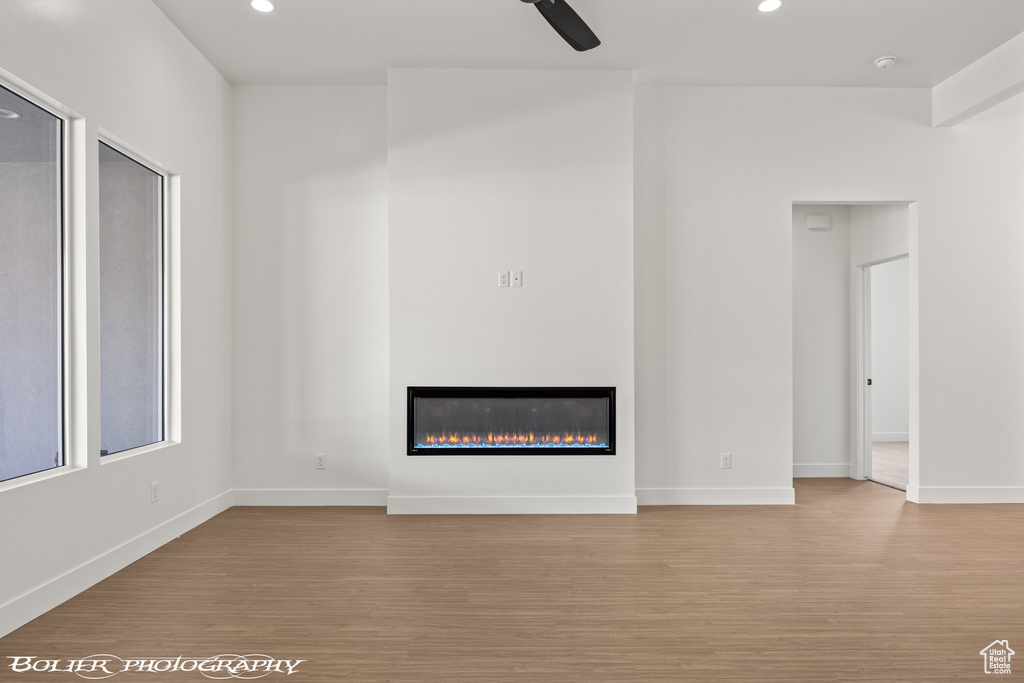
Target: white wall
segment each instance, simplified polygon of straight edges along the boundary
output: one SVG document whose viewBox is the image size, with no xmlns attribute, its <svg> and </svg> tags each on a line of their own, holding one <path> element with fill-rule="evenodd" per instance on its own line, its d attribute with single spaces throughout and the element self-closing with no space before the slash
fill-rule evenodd
<svg viewBox="0 0 1024 683">
<path fill-rule="evenodd" d="M 874 265 L 870 270 L 871 294 L 871 367 L 870 376 L 873 381 L 871 389 L 871 424 L 873 441 L 909 441 L 909 260 L 905 258 Z"/>
<path fill-rule="evenodd" d="M 849 476 L 850 396 L 849 354 L 851 337 L 849 309 L 850 206 L 794 205 L 793 210 L 793 470 L 795 477 Z M 811 231 L 806 226 L 806 217 L 811 214 L 830 216 L 832 223 L 832 230 L 820 232 Z"/>
<path fill-rule="evenodd" d="M 234 486 L 239 504 L 385 504 L 387 491 L 388 274 L 387 174 L 387 93 L 383 86 L 255 86 L 234 88 L 234 159 L 233 380 Z M 326 454 L 327 470 L 314 470 L 314 454 Z"/>
<path fill-rule="evenodd" d="M 908 489 L 908 496 L 924 502 L 1024 502 L 1024 424 L 1019 418 L 1024 412 L 1024 268 L 1024 234 L 1019 227 L 1024 223 L 1024 155 L 1024 96 L 1019 95 L 954 128 L 948 156 L 931 175 L 935 185 L 928 196 L 935 209 L 920 205 L 920 435 L 920 489 Z"/>
<path fill-rule="evenodd" d="M 850 235 L 850 267 L 854 268 L 911 253 L 911 207 L 906 203 L 890 205 L 858 205 L 850 207 L 851 230 Z"/>
<path fill-rule="evenodd" d="M 911 311 L 911 334 L 920 315 L 921 360 L 910 372 L 921 381 L 921 405 L 912 407 L 910 422 L 922 424 L 920 464 L 913 456 L 911 497 L 926 500 L 1014 500 L 1024 485 L 1017 454 L 1024 441 L 1010 419 L 1024 374 L 1008 341 L 1024 335 L 1012 298 L 1021 286 L 1012 256 L 1022 249 L 1012 229 L 1024 214 L 1014 188 L 1024 173 L 1011 150 L 1022 115 L 1018 97 L 954 129 L 932 129 L 927 90 L 640 87 L 634 93 L 635 204 L 634 259 L 637 487 L 640 502 L 757 503 L 791 501 L 793 465 L 842 465 L 842 456 L 817 456 L 793 434 L 799 369 L 795 367 L 794 286 L 793 202 L 849 204 L 851 267 L 915 249 L 909 264 L 911 289 L 920 271 L 921 307 Z M 296 337 L 270 354 L 236 338 L 236 370 L 260 378 L 256 368 L 268 363 L 277 377 L 261 390 L 239 377 L 237 420 L 253 408 L 293 433 L 278 435 L 250 421 L 273 448 L 239 436 L 236 474 L 248 492 L 274 487 L 284 475 L 290 501 L 344 502 L 358 491 L 390 486 L 395 497 L 462 495 L 455 481 L 505 496 L 508 470 L 474 470 L 464 462 L 420 472 L 424 461 L 399 454 L 404 436 L 404 386 L 437 383 L 535 383 L 537 345 L 553 337 L 514 329 L 491 337 L 486 327 L 460 336 L 423 317 L 436 306 L 489 308 L 505 315 L 540 310 L 531 286 L 544 271 L 533 240 L 567 246 L 577 232 L 558 223 L 543 235 L 519 231 L 548 217 L 531 214 L 529 196 L 552 202 L 544 186 L 574 179 L 573 169 L 537 150 L 528 132 L 568 118 L 559 107 L 516 107 L 487 89 L 489 83 L 546 89 L 548 74 L 393 71 L 389 88 L 391 130 L 391 258 L 390 483 L 386 483 L 379 451 L 344 447 L 353 459 L 323 474 L 308 471 L 309 456 L 321 446 L 301 438 L 307 408 L 271 405 L 282 381 L 317 386 L 292 360 L 314 350 L 312 342 Z M 307 297 L 289 284 L 281 296 L 270 287 L 238 306 L 235 330 L 259 330 L 257 308 L 264 297 L 279 309 L 300 305 Z M 554 337 L 565 366 L 544 376 L 566 383 L 590 379 L 591 341 L 573 355 L 560 332 Z M 236 284 L 257 282 L 271 255 L 236 243 Z M 345 243 L 371 265 L 359 273 L 372 301 L 384 287 L 368 273 L 385 268 L 378 241 Z M 986 425 L 994 474 L 962 457 L 976 431 L 970 421 Z M 349 195 L 324 215 L 383 211 L 378 190 Z M 380 156 L 381 119 L 347 110 L 339 119 L 346 130 L 364 130 Z M 239 94 L 239 125 L 252 121 L 246 139 L 258 138 L 260 100 Z M 526 270 L 526 287 L 519 292 L 496 289 L 493 270 Z M 346 344 L 382 348 L 380 326 L 361 326 Z M 962 314 L 991 335 L 970 337 L 951 316 Z M 383 372 L 375 360 L 357 382 L 371 388 Z M 582 273 L 571 266 L 556 284 L 581 299 L 570 280 Z M 440 233 L 443 248 L 481 261 L 470 266 L 430 241 Z M 374 317 L 342 293 L 341 309 Z M 285 273 L 318 260 L 309 256 L 289 261 Z M 732 470 L 718 468 L 721 452 L 734 453 Z M 335 170 L 360 167 L 339 157 L 327 164 Z M 335 443 L 346 444 L 353 430 L 334 431 Z M 278 241 L 288 234 L 281 225 L 264 235 Z M 258 473 L 264 465 L 275 468 L 271 485 Z M 296 136 L 278 127 L 275 136 L 294 144 Z M 284 152 L 252 152 L 266 163 Z M 893 206 L 857 206 L 857 202 L 901 202 Z M 979 220 L 986 226 L 984 243 L 976 238 Z M 429 259 L 455 265 L 431 270 Z M 533 492 L 559 493 L 542 482 Z M 291 402 L 306 390 L 290 388 Z M 589 201 L 602 193 L 579 191 Z M 500 234 L 478 227 L 497 224 Z"/>
<path fill-rule="evenodd" d="M 635 510 L 633 434 L 633 140 L 631 75 L 627 72 L 392 70 L 389 74 L 390 282 L 390 385 L 391 427 L 389 512 L 627 512 Z M 615 386 L 617 390 L 617 454 L 613 456 L 406 456 L 406 387 L 416 385 L 521 386 Z M 497 288 L 496 277 L 499 269 L 524 271 L 523 288 Z"/>
<path fill-rule="evenodd" d="M 88 3 L 40 3 L 27 0 L 11 0 L 0 4 L 0 68 L 85 117 L 81 125 L 83 158 L 75 176 L 87 181 L 74 195 L 82 219 L 72 239 L 76 299 L 72 333 L 84 352 L 75 358 L 73 393 L 82 410 L 71 460 L 87 467 L 0 492 L 0 556 L 0 635 L 14 629 L 230 505 L 230 205 L 229 201 L 230 87 L 151 3 L 128 0 L 92 0 Z M 181 175 L 182 374 L 182 443 L 159 451 L 100 464 L 99 430 L 97 139 L 99 126 Z M 160 481 L 161 501 L 151 505 L 149 495 L 152 481 Z"/>
<path fill-rule="evenodd" d="M 792 203 L 918 202 L 906 210 L 920 228 L 908 238 L 920 259 L 910 264 L 910 280 L 920 285 L 920 470 L 912 461 L 910 497 L 914 500 L 1024 500 L 1024 432 L 1015 416 L 1024 414 L 1024 364 L 1018 351 L 1024 338 L 1022 250 L 1024 159 L 1015 151 L 1024 148 L 1024 101 L 1019 96 L 953 129 L 931 128 L 928 90 L 887 89 L 642 87 L 637 89 L 637 184 L 637 233 L 637 267 L 658 270 L 637 280 L 637 338 L 656 353 L 639 380 L 637 406 L 664 404 L 664 419 L 652 419 L 637 436 L 637 483 L 639 500 L 785 502 L 793 468 L 793 284 Z M 718 469 L 720 452 L 733 452 L 732 470 Z M 661 379 L 649 368 L 662 367 Z"/>
</svg>

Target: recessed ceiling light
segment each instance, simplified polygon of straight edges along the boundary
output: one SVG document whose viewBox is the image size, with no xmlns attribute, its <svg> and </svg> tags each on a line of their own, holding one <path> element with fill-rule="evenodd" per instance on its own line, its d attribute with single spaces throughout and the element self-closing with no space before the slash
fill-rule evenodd
<svg viewBox="0 0 1024 683">
<path fill-rule="evenodd" d="M 770 12 L 776 10 L 781 7 L 781 0 L 764 0 L 759 4 L 758 9 L 762 12 Z"/>
<path fill-rule="evenodd" d="M 269 0 L 251 0 L 251 6 L 258 11 L 263 12 L 270 12 L 274 10 L 274 4 Z"/>
<path fill-rule="evenodd" d="M 4 109 L 0 109 L 0 118 L 9 119 L 15 119 L 20 118 L 20 114 L 16 112 L 10 110 Z"/>
</svg>

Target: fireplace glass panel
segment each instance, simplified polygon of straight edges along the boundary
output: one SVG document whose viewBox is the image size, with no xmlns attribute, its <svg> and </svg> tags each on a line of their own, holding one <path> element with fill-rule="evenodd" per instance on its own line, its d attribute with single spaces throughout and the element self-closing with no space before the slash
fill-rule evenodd
<svg viewBox="0 0 1024 683">
<path fill-rule="evenodd" d="M 593 454 L 614 454 L 614 390 L 609 388 L 516 388 L 512 389 L 421 387 L 409 389 L 409 454 L 457 455 L 461 454 L 512 453 L 541 455 L 558 453 Z"/>
</svg>

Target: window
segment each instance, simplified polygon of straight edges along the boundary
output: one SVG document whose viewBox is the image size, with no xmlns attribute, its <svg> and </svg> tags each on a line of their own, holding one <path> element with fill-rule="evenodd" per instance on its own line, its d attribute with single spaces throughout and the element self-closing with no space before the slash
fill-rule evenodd
<svg viewBox="0 0 1024 683">
<path fill-rule="evenodd" d="M 64 120 L 0 85 L 0 482 L 63 466 L 65 458 L 64 435 L 64 303 L 63 299 L 64 225 Z"/>
<path fill-rule="evenodd" d="M 164 249 L 165 176 L 106 143 L 99 142 L 100 347 L 100 427 L 101 455 L 110 455 L 161 442 L 165 437 Z"/>
</svg>

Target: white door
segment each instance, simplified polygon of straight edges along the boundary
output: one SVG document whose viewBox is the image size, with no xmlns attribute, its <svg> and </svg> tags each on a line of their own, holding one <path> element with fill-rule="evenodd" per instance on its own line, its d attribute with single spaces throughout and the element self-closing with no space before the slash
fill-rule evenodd
<svg viewBox="0 0 1024 683">
<path fill-rule="evenodd" d="M 909 258 L 902 257 L 868 265 L 863 268 L 862 363 L 862 468 L 863 477 L 906 491 L 908 471 L 909 437 Z"/>
</svg>

